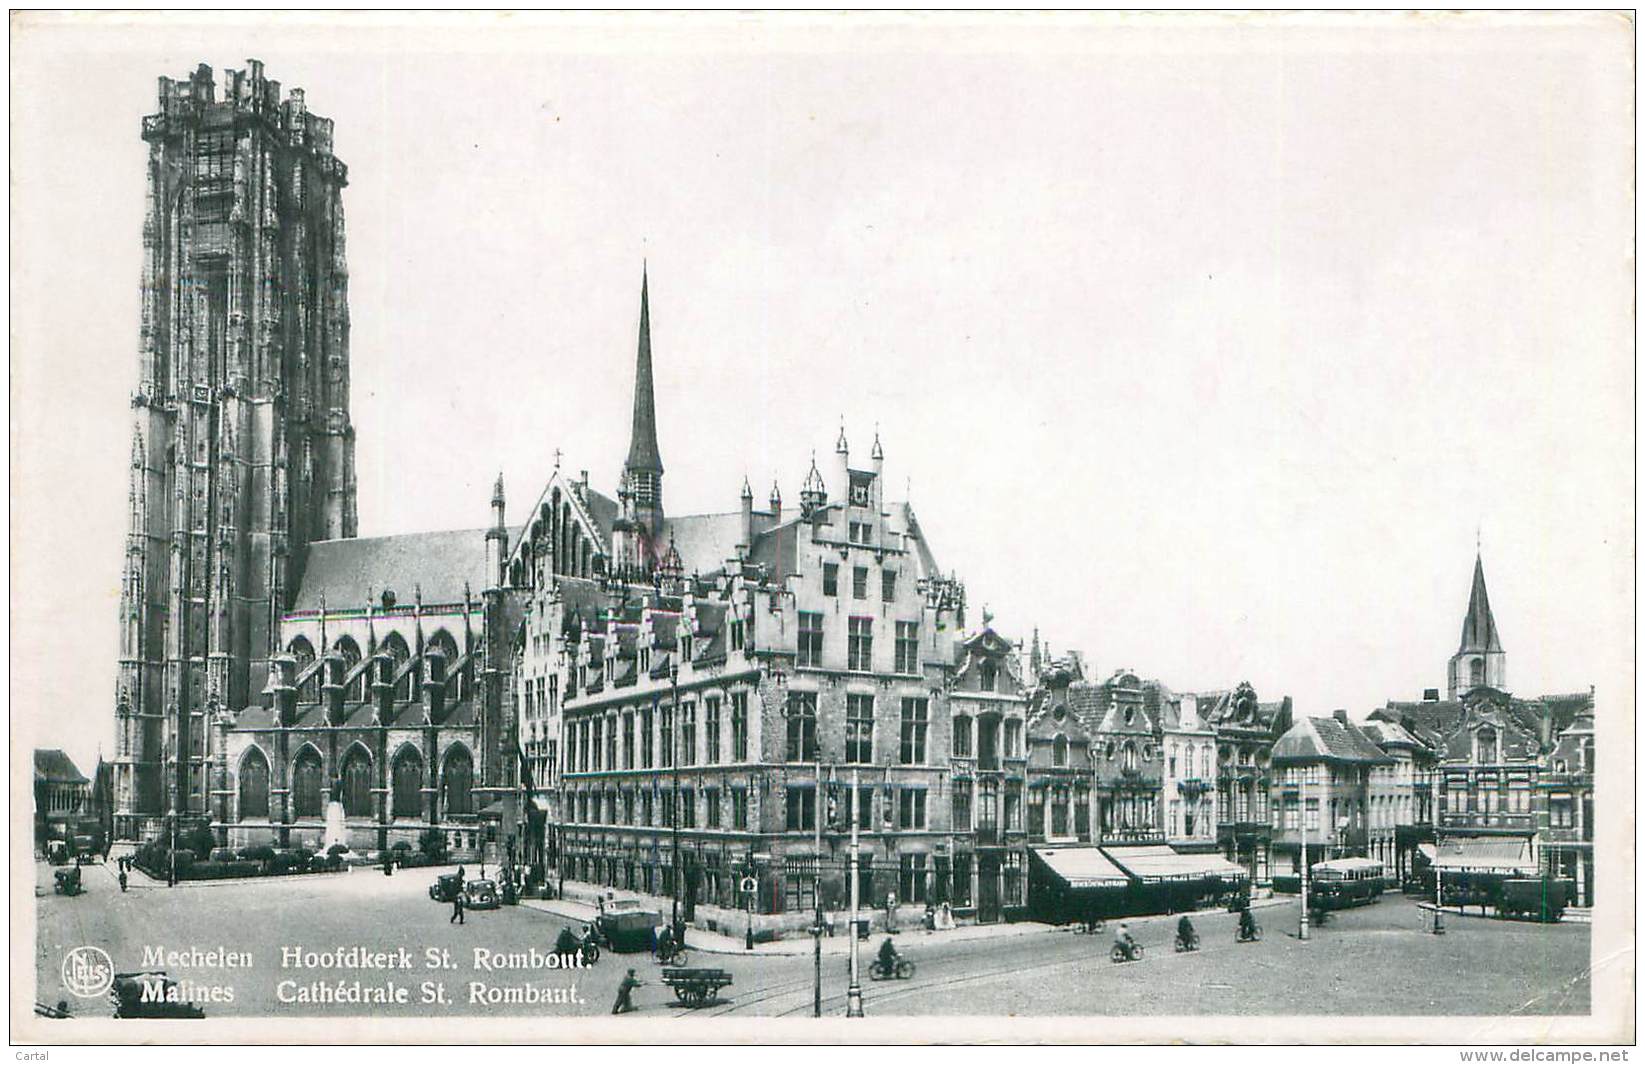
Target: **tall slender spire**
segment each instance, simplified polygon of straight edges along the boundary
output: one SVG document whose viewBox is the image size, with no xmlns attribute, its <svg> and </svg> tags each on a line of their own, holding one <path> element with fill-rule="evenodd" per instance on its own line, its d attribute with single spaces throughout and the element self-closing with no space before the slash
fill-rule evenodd
<svg viewBox="0 0 1645 1065">
<path fill-rule="evenodd" d="M 1476 552 L 1476 562 L 1467 613 L 1465 617 L 1458 653 L 1473 652 L 1502 652 L 1502 647 L 1489 603 L 1480 555 Z"/>
<path fill-rule="evenodd" d="M 631 443 L 626 465 L 627 469 L 661 474 L 663 470 L 657 442 L 653 388 L 653 376 L 650 340 L 647 271 L 642 267 L 642 287 Z"/>
</svg>

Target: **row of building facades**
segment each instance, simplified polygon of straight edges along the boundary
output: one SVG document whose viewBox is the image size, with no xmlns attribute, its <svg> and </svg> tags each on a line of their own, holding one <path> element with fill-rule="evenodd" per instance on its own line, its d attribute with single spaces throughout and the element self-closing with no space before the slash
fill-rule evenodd
<svg viewBox="0 0 1645 1065">
<path fill-rule="evenodd" d="M 1259 885 L 1298 867 L 1304 824 L 1320 855 L 1367 854 L 1406 875 L 1449 836 L 1523 838 L 1538 861 L 1592 886 L 1592 695 L 1512 698 L 1479 567 L 1447 698 L 1388 703 L 1364 723 L 1295 714 L 1290 698 L 1262 700 L 1248 683 L 1188 693 L 1122 668 L 1101 678 L 1078 653 L 1052 654 L 1033 633 L 1004 633 L 974 611 L 908 502 L 890 500 L 879 433 L 860 462 L 844 430 L 787 503 L 776 483 L 760 508 L 745 475 L 732 510 L 680 515 L 665 509 L 653 386 L 648 284 L 642 281 L 630 449 L 611 495 L 560 468 L 517 510 L 496 478 L 488 521 L 466 530 L 356 538 L 341 201 L 348 170 L 331 155 L 331 127 L 253 65 L 230 73 L 220 100 L 209 68 L 161 85 L 161 110 L 143 123 L 151 154 L 143 322 L 110 788 L 116 838 L 148 839 L 187 823 L 208 823 L 225 843 L 317 843 L 337 802 L 352 846 L 370 852 L 438 830 L 458 855 L 487 854 L 557 878 L 680 898 L 703 923 L 746 909 L 775 918 L 844 906 L 851 822 L 860 838 L 862 899 L 950 905 L 959 916 L 988 922 L 1026 914 L 1035 849 L 1160 843 L 1182 854 L 1219 854 Z"/>
</svg>

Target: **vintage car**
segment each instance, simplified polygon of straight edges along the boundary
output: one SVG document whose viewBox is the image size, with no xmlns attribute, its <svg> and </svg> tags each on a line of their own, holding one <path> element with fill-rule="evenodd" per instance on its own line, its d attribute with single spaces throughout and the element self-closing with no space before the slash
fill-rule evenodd
<svg viewBox="0 0 1645 1065">
<path fill-rule="evenodd" d="M 437 902 L 448 903 L 452 901 L 460 882 L 460 876 L 455 873 L 439 875 L 435 882 L 431 884 L 428 890 L 430 898 Z"/>
<path fill-rule="evenodd" d="M 70 896 L 81 894 L 84 890 L 81 868 L 77 866 L 73 868 L 55 870 L 54 875 L 55 882 L 54 889 L 55 893 Z"/>
<path fill-rule="evenodd" d="M 472 879 L 465 882 L 463 887 L 464 895 L 464 903 L 467 908 L 480 910 L 500 908 L 501 898 L 495 880 L 488 879 Z"/>
<path fill-rule="evenodd" d="M 620 952 L 650 951 L 654 945 L 654 930 L 664 923 L 661 915 L 633 898 L 609 901 L 597 920 L 597 930 L 613 950 Z"/>
<path fill-rule="evenodd" d="M 141 1018 L 199 1019 L 205 1017 L 200 1005 L 181 999 L 179 984 L 162 970 L 116 973 L 109 994 L 114 1010 L 114 1017 L 124 1019 Z"/>
</svg>

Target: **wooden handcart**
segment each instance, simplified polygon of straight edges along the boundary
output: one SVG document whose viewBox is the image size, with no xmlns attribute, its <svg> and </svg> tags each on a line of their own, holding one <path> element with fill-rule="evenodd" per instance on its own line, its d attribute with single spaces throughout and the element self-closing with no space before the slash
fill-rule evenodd
<svg viewBox="0 0 1645 1065">
<path fill-rule="evenodd" d="M 686 1006 L 694 1008 L 710 1004 L 717 1000 L 720 989 L 730 985 L 733 981 L 731 974 L 723 969 L 713 968 L 664 968 L 661 981 L 673 989 L 678 1000 Z"/>
</svg>

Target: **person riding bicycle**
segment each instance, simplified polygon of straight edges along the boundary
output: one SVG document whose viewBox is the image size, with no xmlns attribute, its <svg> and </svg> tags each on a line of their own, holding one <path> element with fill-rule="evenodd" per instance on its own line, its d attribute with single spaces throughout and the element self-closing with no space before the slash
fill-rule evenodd
<svg viewBox="0 0 1645 1065">
<path fill-rule="evenodd" d="M 891 938 L 887 937 L 883 941 L 878 953 L 878 965 L 887 974 L 894 973 L 898 957 L 895 946 Z"/>
<path fill-rule="evenodd" d="M 1239 924 L 1239 935 L 1243 938 L 1251 938 L 1255 935 L 1256 923 L 1248 905 L 1240 909 Z"/>
<path fill-rule="evenodd" d="M 1179 919 L 1177 926 L 1177 938 L 1185 945 L 1190 945 L 1194 942 L 1196 935 L 1192 922 L 1188 915 L 1184 914 Z"/>
<path fill-rule="evenodd" d="M 579 942 L 579 947 L 585 955 L 592 956 L 598 947 L 598 939 L 592 925 L 585 923 Z"/>
<path fill-rule="evenodd" d="M 1129 957 L 1134 955 L 1136 944 L 1126 923 L 1121 922 L 1116 929 L 1114 941 L 1115 945 L 1124 951 L 1125 956 Z"/>
<path fill-rule="evenodd" d="M 656 954 L 659 959 L 666 959 L 671 957 L 675 950 L 673 933 L 671 927 L 664 925 L 657 936 Z"/>
</svg>

